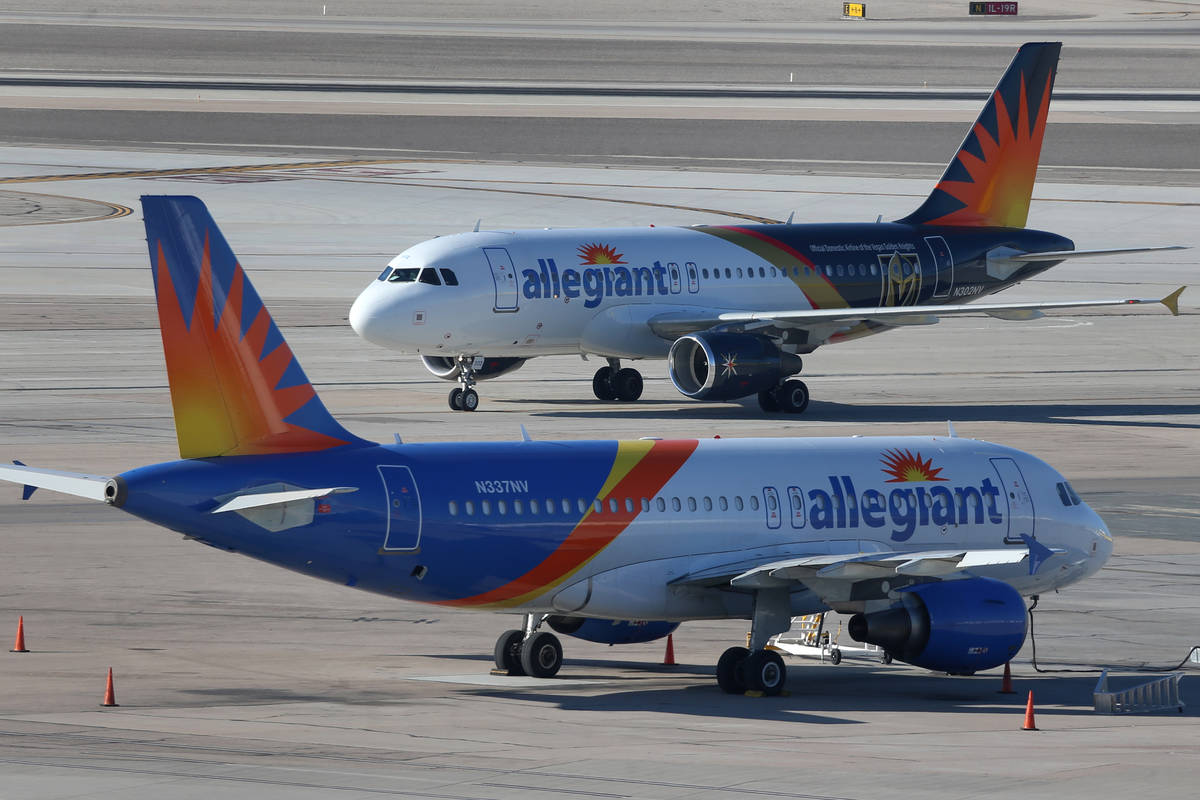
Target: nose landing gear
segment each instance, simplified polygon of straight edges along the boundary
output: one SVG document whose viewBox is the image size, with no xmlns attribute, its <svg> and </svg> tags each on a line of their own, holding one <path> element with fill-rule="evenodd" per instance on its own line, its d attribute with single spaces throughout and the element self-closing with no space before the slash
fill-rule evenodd
<svg viewBox="0 0 1200 800">
<path fill-rule="evenodd" d="M 475 411 L 479 404 L 479 395 L 473 388 L 476 382 L 475 371 L 477 362 L 482 362 L 481 358 L 472 358 L 464 356 L 457 356 L 456 361 L 459 368 L 458 380 L 461 385 L 450 391 L 448 398 L 449 407 L 456 411 Z"/>
<path fill-rule="evenodd" d="M 606 401 L 620 400 L 626 402 L 633 402 L 640 398 L 643 390 L 643 378 L 638 370 L 630 368 L 621 368 L 619 358 L 607 358 L 608 366 L 598 369 L 593 378 L 593 392 L 598 399 Z"/>
</svg>

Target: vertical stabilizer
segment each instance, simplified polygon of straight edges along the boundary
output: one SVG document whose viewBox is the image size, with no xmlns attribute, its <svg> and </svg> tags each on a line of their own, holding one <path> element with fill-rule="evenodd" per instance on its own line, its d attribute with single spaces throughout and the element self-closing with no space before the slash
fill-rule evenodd
<svg viewBox="0 0 1200 800">
<path fill-rule="evenodd" d="M 1019 50 L 934 190 L 921 207 L 900 222 L 915 224 L 977 226 L 1025 227 L 1040 154 L 1061 43 L 1026 43 Z"/>
<path fill-rule="evenodd" d="M 181 458 L 311 451 L 360 442 L 329 415 L 203 203 L 193 196 L 145 196 L 141 198 Z"/>
</svg>

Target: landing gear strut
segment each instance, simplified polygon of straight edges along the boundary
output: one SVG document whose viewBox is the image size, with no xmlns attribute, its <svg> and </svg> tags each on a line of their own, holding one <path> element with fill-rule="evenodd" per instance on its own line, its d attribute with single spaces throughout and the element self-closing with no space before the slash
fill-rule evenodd
<svg viewBox="0 0 1200 800">
<path fill-rule="evenodd" d="M 501 634 L 496 643 L 494 654 L 495 669 L 514 676 L 525 675 L 540 678 L 553 677 L 562 666 L 563 652 L 559 640 L 553 633 L 538 630 L 545 619 L 544 615 L 526 614 L 523 629 L 508 630 Z"/>
<path fill-rule="evenodd" d="M 781 694 L 786 683 L 786 668 L 781 657 L 777 652 L 765 649 L 769 638 L 790 628 L 790 594 L 788 588 L 759 589 L 755 595 L 755 602 L 750 647 L 731 647 L 724 652 L 718 662 L 716 672 L 718 685 L 726 693 L 739 694 L 752 690 L 769 696 Z"/>
<path fill-rule="evenodd" d="M 598 369 L 593 378 L 593 392 L 598 399 L 606 401 L 618 400 L 628 402 L 636 401 L 641 395 L 643 390 L 643 378 L 638 370 L 630 368 L 621 368 L 619 358 L 607 358 L 608 366 Z"/>
<path fill-rule="evenodd" d="M 449 407 L 456 411 L 475 411 L 479 404 L 479 395 L 473 388 L 476 382 L 475 375 L 476 364 L 480 359 L 460 355 L 455 358 L 459 369 L 458 381 L 461 385 L 450 391 L 448 398 Z"/>
</svg>

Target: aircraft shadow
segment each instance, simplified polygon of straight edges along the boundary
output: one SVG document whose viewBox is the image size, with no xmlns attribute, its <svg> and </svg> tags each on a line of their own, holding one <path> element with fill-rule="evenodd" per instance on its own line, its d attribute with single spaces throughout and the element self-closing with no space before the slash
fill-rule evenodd
<svg viewBox="0 0 1200 800">
<path fill-rule="evenodd" d="M 621 419 L 639 421 L 677 419 L 682 415 L 698 420 L 749 420 L 778 419 L 782 421 L 925 423 L 1014 422 L 1189 429 L 1200 429 L 1200 423 L 1159 420 L 1159 416 L 1200 414 L 1200 404 L 1071 404 L 1065 403 L 982 406 L 944 405 L 855 405 L 814 401 L 803 415 L 765 414 L 755 405 L 700 406 L 680 410 L 677 404 L 668 403 L 669 409 L 652 407 L 639 401 L 638 405 L 615 409 L 608 407 L 594 409 L 578 408 L 572 410 L 532 411 L 532 416 L 590 419 Z M 1132 417 L 1136 419 L 1111 419 L 1114 417 Z"/>
</svg>

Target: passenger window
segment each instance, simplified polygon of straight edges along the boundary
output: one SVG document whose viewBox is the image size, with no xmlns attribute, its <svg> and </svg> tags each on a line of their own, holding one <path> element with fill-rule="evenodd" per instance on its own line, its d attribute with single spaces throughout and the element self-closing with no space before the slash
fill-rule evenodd
<svg viewBox="0 0 1200 800">
<path fill-rule="evenodd" d="M 399 282 L 403 283 L 412 282 L 416 280 L 419 270 L 418 268 L 395 268 L 387 279 L 387 282 Z"/>
<path fill-rule="evenodd" d="M 633 500 L 630 498 L 625 498 L 625 509 L 627 513 L 633 513 L 634 507 Z"/>
<path fill-rule="evenodd" d="M 523 501 L 519 499 L 514 499 L 513 504 L 514 513 L 518 515 L 523 515 L 524 513 Z"/>
<path fill-rule="evenodd" d="M 743 505 L 743 501 L 741 496 L 734 496 L 734 506 L 736 511 L 742 511 L 744 507 Z"/>
<path fill-rule="evenodd" d="M 672 497 L 672 507 L 673 511 L 677 512 L 681 511 L 681 502 L 679 497 Z"/>
<path fill-rule="evenodd" d="M 648 498 L 641 498 L 641 508 L 642 512 L 649 512 L 650 508 L 650 504 Z"/>
<path fill-rule="evenodd" d="M 759 501 L 757 495 L 751 495 L 748 499 L 749 505 L 751 509 L 757 511 L 759 508 Z"/>
<path fill-rule="evenodd" d="M 618 501 L 614 498 L 609 498 L 609 506 L 610 512 L 614 513 L 618 513 Z"/>
<path fill-rule="evenodd" d="M 578 513 L 583 514 L 588 510 L 589 503 L 582 498 L 578 498 L 576 503 L 577 507 Z"/>
<path fill-rule="evenodd" d="M 702 272 L 702 277 L 706 280 L 709 276 L 709 272 L 707 268 L 703 268 L 701 272 Z"/>
<path fill-rule="evenodd" d="M 466 515 L 473 516 L 475 512 L 474 502 L 468 499 L 464 504 Z"/>
<path fill-rule="evenodd" d="M 423 268 L 418 275 L 417 281 L 426 284 L 439 286 L 441 285 L 441 281 L 435 268 Z"/>
<path fill-rule="evenodd" d="M 724 270 L 726 279 L 730 279 L 732 276 L 732 272 L 731 268 L 725 268 Z"/>
<path fill-rule="evenodd" d="M 378 276 L 377 280 L 382 281 L 386 280 L 390 273 L 392 269 L 391 265 L 385 267 L 381 274 Z"/>
<path fill-rule="evenodd" d="M 702 498 L 702 506 L 705 511 L 712 511 L 713 505 L 711 497 L 707 496 Z"/>
<path fill-rule="evenodd" d="M 459 283 L 455 273 L 451 270 L 447 268 L 440 268 L 440 271 L 444 284 L 448 286 L 457 286 Z"/>
<path fill-rule="evenodd" d="M 534 515 L 539 514 L 540 509 L 539 505 L 539 501 L 536 499 L 532 499 L 529 501 L 530 507 L 530 513 Z"/>
<path fill-rule="evenodd" d="M 664 497 L 658 497 L 655 501 L 657 510 L 660 512 L 665 512 L 666 508 L 666 503 Z"/>
<path fill-rule="evenodd" d="M 449 512 L 451 516 L 457 516 L 459 512 L 458 505 L 456 501 L 452 500 L 449 503 Z"/>
<path fill-rule="evenodd" d="M 738 269 L 737 267 L 737 277 L 740 279 L 744 277 L 744 275 L 743 268 L 739 267 Z"/>
<path fill-rule="evenodd" d="M 687 499 L 687 504 L 689 512 L 695 512 L 697 509 L 697 504 L 695 498 L 689 496 Z"/>
<path fill-rule="evenodd" d="M 871 266 L 870 264 L 870 273 L 872 276 L 876 276 L 878 274 L 877 270 L 877 266 L 876 264 L 872 264 Z"/>
<path fill-rule="evenodd" d="M 594 512 L 598 514 L 603 512 L 603 504 L 601 499 L 597 498 L 593 504 L 593 508 Z"/>
<path fill-rule="evenodd" d="M 498 514 L 503 515 L 507 514 L 507 502 L 504 500 L 497 500 L 497 508 Z"/>
<path fill-rule="evenodd" d="M 718 506 L 721 511 L 728 511 L 728 504 L 726 496 L 719 496 L 718 501 Z"/>
<path fill-rule="evenodd" d="M 489 500 L 482 500 L 480 505 L 482 514 L 487 515 L 491 515 L 491 505 Z"/>
<path fill-rule="evenodd" d="M 561 498 L 561 505 L 562 513 L 567 514 L 571 514 L 571 504 L 569 498 Z"/>
<path fill-rule="evenodd" d="M 758 274 L 760 278 L 765 277 L 766 275 L 765 268 L 764 268 L 760 266 L 758 269 Z"/>
</svg>

